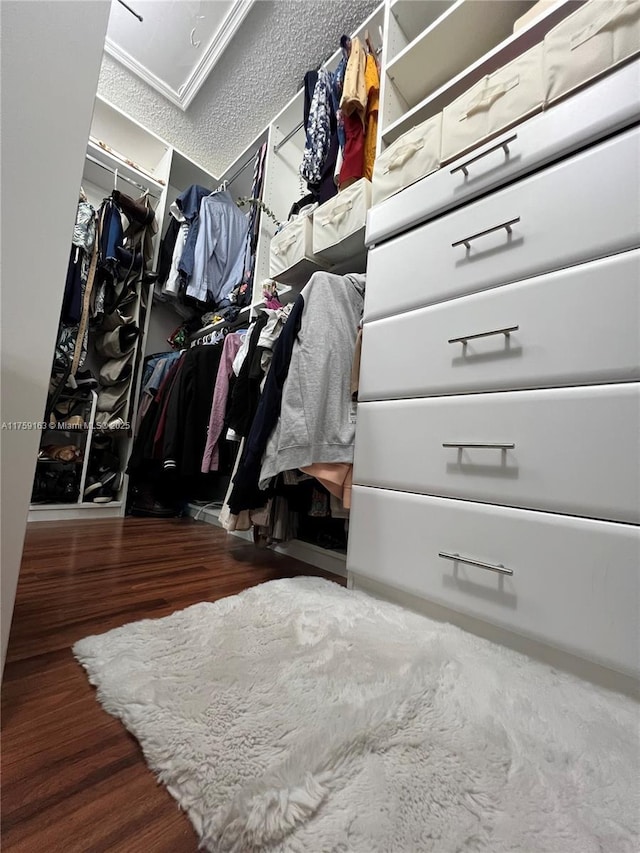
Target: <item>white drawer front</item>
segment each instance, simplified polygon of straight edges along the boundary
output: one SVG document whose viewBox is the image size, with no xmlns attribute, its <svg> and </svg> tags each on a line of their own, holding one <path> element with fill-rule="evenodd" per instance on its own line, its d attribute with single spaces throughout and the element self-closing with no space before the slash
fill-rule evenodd
<svg viewBox="0 0 640 853">
<path fill-rule="evenodd" d="M 638 607 L 640 568 L 640 541 L 638 529 L 631 526 L 366 488 L 355 486 L 350 524 L 348 564 L 349 570 L 424 597 L 432 601 L 634 675 L 640 670 L 639 652 Z M 437 556 L 442 552 L 505 568 L 514 574 L 505 574 Z"/>
<path fill-rule="evenodd" d="M 552 167 L 373 249 L 369 255 L 365 313 L 365 320 L 376 319 L 592 259 L 640 245 L 640 206 L 638 188 L 640 177 L 640 129 L 634 128 Z"/>
<path fill-rule="evenodd" d="M 589 142 L 603 137 L 629 124 L 640 116 L 640 61 L 636 60 L 543 112 L 529 119 L 513 130 L 504 132 L 495 140 L 479 147 L 471 154 L 463 156 L 371 209 L 368 216 L 366 241 L 368 245 L 379 243 L 442 212 L 460 205 L 487 191 L 498 187 L 575 150 Z"/>
<path fill-rule="evenodd" d="M 365 324 L 360 377 L 359 400 L 363 401 L 457 393 L 636 380 L 640 378 L 640 251 L 633 250 L 602 259 L 419 310 Z M 466 335 L 472 336 L 465 342 L 456 339 Z"/>
<path fill-rule="evenodd" d="M 640 522 L 640 398 L 638 382 L 616 385 L 431 398 L 427 399 L 361 403 L 358 407 L 354 475 L 354 483 L 387 488 L 635 523 Z M 492 445 L 458 449 L 447 445 Z"/>
</svg>

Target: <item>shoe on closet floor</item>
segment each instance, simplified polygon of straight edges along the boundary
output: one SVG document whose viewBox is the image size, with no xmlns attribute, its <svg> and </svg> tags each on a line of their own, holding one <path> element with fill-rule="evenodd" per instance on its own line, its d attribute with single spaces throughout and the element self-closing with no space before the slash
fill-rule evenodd
<svg viewBox="0 0 640 853">
<path fill-rule="evenodd" d="M 134 502 L 131 507 L 131 515 L 139 517 L 170 518 L 180 516 L 180 510 L 165 505 L 154 499 L 146 496 L 139 496 Z"/>
<path fill-rule="evenodd" d="M 123 476 L 121 472 L 109 471 L 102 474 L 88 477 L 83 496 L 84 501 L 91 501 L 95 503 L 106 503 L 112 501 L 120 490 L 122 486 Z"/>
</svg>

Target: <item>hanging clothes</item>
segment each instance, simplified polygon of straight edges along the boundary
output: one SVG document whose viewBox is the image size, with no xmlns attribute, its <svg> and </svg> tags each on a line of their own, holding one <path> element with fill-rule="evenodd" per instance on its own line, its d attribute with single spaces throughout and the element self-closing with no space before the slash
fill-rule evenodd
<svg viewBox="0 0 640 853">
<path fill-rule="evenodd" d="M 78 203 L 64 293 L 61 317 L 56 346 L 55 359 L 59 365 L 72 363 L 72 376 L 86 359 L 89 314 L 91 291 L 87 292 L 87 288 L 92 286 L 95 269 L 93 258 L 97 235 L 96 211 L 82 196 Z"/>
<path fill-rule="evenodd" d="M 365 276 L 353 274 L 342 276 L 319 272 L 314 274 L 299 296 L 304 302 L 299 333 L 292 352 L 290 365 L 282 393 L 280 417 L 268 440 L 261 466 L 259 486 L 265 490 L 274 476 L 283 471 L 319 463 L 352 463 L 355 436 L 350 385 L 353 359 L 358 326 L 363 315 Z"/>
<path fill-rule="evenodd" d="M 184 248 L 179 263 L 179 270 L 182 281 L 186 284 L 191 279 L 193 272 L 195 247 L 198 236 L 200 223 L 199 216 L 200 204 L 203 198 L 211 193 L 210 189 L 197 185 L 191 185 L 177 197 L 175 204 L 184 217 L 184 221 L 188 223 L 189 229 Z"/>
<path fill-rule="evenodd" d="M 222 344 L 193 347 L 187 351 L 177 381 L 172 389 L 167 407 L 163 446 L 164 470 L 176 470 L 183 478 L 193 477 L 200 473 L 207 437 L 207 427 L 210 415 L 217 372 L 222 353 Z"/>
<path fill-rule="evenodd" d="M 258 483 L 262 458 L 270 436 L 277 424 L 280 413 L 283 390 L 288 373 L 295 341 L 300 328 L 304 304 L 304 290 L 296 300 L 274 349 L 270 370 L 247 437 L 238 469 L 233 481 L 234 486 L 228 501 L 231 512 L 236 516 L 246 509 L 253 509 L 264 505 L 266 497 L 259 487 Z"/>
<path fill-rule="evenodd" d="M 364 174 L 365 135 L 363 125 L 358 114 L 354 112 L 353 114 L 344 116 L 344 126 L 346 138 L 345 148 L 343 154 L 343 162 L 340 172 L 340 189 L 344 189 L 356 181 L 362 178 Z"/>
<path fill-rule="evenodd" d="M 202 474 L 218 470 L 219 462 L 219 440 L 223 430 L 228 399 L 230 381 L 233 374 L 233 363 L 244 338 L 238 334 L 230 333 L 225 338 L 216 378 L 211 410 L 207 432 L 207 438 L 201 468 Z"/>
<path fill-rule="evenodd" d="M 183 355 L 178 351 L 156 355 L 146 360 L 142 381 L 140 400 L 135 427 L 136 434 L 145 416 L 160 388 L 165 377 L 174 363 Z"/>
<path fill-rule="evenodd" d="M 176 242 L 180 229 L 181 223 L 171 214 L 165 234 L 161 242 L 158 261 L 158 277 L 157 282 L 159 286 L 165 285 L 169 276 Z"/>
<path fill-rule="evenodd" d="M 261 332 L 266 324 L 268 317 L 264 312 L 260 312 L 248 335 L 249 339 L 248 348 L 234 387 L 231 399 L 228 416 L 229 427 L 239 436 L 247 436 L 254 418 L 260 399 L 260 387 L 263 376 L 261 365 L 261 356 L 257 349 Z"/>
<path fill-rule="evenodd" d="M 235 204 L 229 192 L 221 191 L 202 198 L 199 216 L 199 231 L 194 251 L 193 275 L 186 289 L 186 295 L 205 303 L 211 303 L 218 309 L 230 306 L 228 297 L 232 289 L 242 281 L 244 270 L 245 247 L 248 231 L 248 220 Z"/>
<path fill-rule="evenodd" d="M 258 347 L 261 352 L 261 366 L 265 376 L 268 374 L 273 355 L 273 351 L 291 311 L 293 306 L 290 302 L 288 305 L 275 308 L 265 308 L 261 309 L 267 314 L 268 319 L 266 324 L 260 335 L 258 342 Z"/>
<path fill-rule="evenodd" d="M 380 83 L 378 67 L 374 56 L 370 52 L 366 58 L 365 79 L 367 95 L 366 120 L 366 125 L 364 143 L 364 153 L 363 176 L 370 181 L 372 180 L 376 151 L 379 107 L 379 97 Z"/>
<path fill-rule="evenodd" d="M 330 150 L 332 133 L 331 120 L 333 115 L 335 124 L 331 92 L 332 82 L 329 74 L 324 68 L 317 72 L 317 80 L 310 105 L 306 129 L 306 141 L 300 173 L 310 186 L 319 186 Z M 307 91 L 307 86 L 305 81 L 305 91 Z"/>
<path fill-rule="evenodd" d="M 344 129 L 343 115 L 340 107 L 348 58 L 343 48 L 343 56 L 332 78 L 332 96 L 334 111 L 336 115 L 337 134 L 340 151 L 344 149 L 346 139 Z"/>
<path fill-rule="evenodd" d="M 140 418 L 127 469 L 129 475 L 135 474 L 142 470 L 146 462 L 158 458 L 155 452 L 155 445 L 156 435 L 160 434 L 160 450 L 163 443 L 163 432 L 160 428 L 161 417 L 166 417 L 166 407 L 172 387 L 184 362 L 184 354 L 180 353 L 168 366 L 156 392 L 151 395 L 149 404 Z"/>
<path fill-rule="evenodd" d="M 259 208 L 257 204 L 252 204 L 248 215 L 248 231 L 244 259 L 244 273 L 242 282 L 233 300 L 238 306 L 243 307 L 250 304 L 252 298 L 256 255 L 260 226 Z M 256 155 L 254 166 L 251 194 L 251 198 L 260 201 L 262 197 L 263 180 L 266 160 L 267 143 L 263 143 Z"/>
<path fill-rule="evenodd" d="M 366 63 L 366 56 L 364 48 L 359 38 L 355 37 L 351 42 L 351 50 L 346 68 L 340 108 L 346 116 L 351 116 L 355 113 L 359 118 L 364 129 L 367 104 L 367 91 L 365 75 Z"/>
<path fill-rule="evenodd" d="M 189 232 L 189 225 L 185 222 L 180 222 L 174 246 L 169 272 L 166 280 L 161 291 L 166 295 L 177 296 L 180 291 L 180 275 L 179 266 L 186 243 Z"/>
</svg>

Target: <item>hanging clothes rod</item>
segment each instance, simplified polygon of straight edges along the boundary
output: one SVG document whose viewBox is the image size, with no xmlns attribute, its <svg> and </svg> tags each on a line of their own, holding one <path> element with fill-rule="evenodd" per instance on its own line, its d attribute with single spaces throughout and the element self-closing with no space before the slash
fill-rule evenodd
<svg viewBox="0 0 640 853">
<path fill-rule="evenodd" d="M 254 164 L 255 160 L 255 155 L 249 159 L 241 166 L 237 170 L 230 178 L 226 179 L 227 185 L 230 185 L 245 169 Z"/>
<path fill-rule="evenodd" d="M 133 9 L 123 0 L 118 0 L 119 3 L 141 22 L 143 22 L 143 17 L 139 14 Z"/>
<path fill-rule="evenodd" d="M 115 175 L 117 175 L 117 178 L 130 184 L 142 191 L 149 194 L 153 199 L 158 199 L 158 196 L 151 192 L 148 187 L 141 185 L 114 168 L 101 162 L 101 161 L 89 154 L 86 154 L 86 159 Z"/>
<path fill-rule="evenodd" d="M 281 147 L 289 141 L 304 125 L 304 121 L 300 121 L 279 143 L 274 144 L 273 149 L 276 154 Z"/>
</svg>

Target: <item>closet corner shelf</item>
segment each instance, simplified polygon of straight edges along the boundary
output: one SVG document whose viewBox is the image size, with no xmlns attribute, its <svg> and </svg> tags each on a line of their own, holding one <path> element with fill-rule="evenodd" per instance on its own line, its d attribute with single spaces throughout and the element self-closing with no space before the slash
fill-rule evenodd
<svg viewBox="0 0 640 853">
<path fill-rule="evenodd" d="M 473 43 L 473 56 L 467 64 L 452 74 L 434 90 L 430 91 L 409 110 L 382 129 L 382 139 L 388 145 L 416 125 L 436 115 L 486 75 L 493 73 L 541 41 L 550 30 L 574 11 L 583 0 L 559 0 L 555 4 L 516 32 L 508 35 L 478 58 L 477 43 Z M 387 66 L 387 75 L 393 79 L 395 67 L 405 61 L 401 58 L 412 52 L 417 40 L 412 43 Z M 459 0 L 456 10 L 463 1 L 466 5 L 470 0 Z M 427 80 L 427 76 L 418 74 L 417 78 Z M 429 31 L 438 25 L 437 20 Z M 414 63 L 421 57 L 415 56 Z M 512 17 L 512 23 L 518 16 Z M 425 32 L 419 38 L 426 37 Z"/>
</svg>

